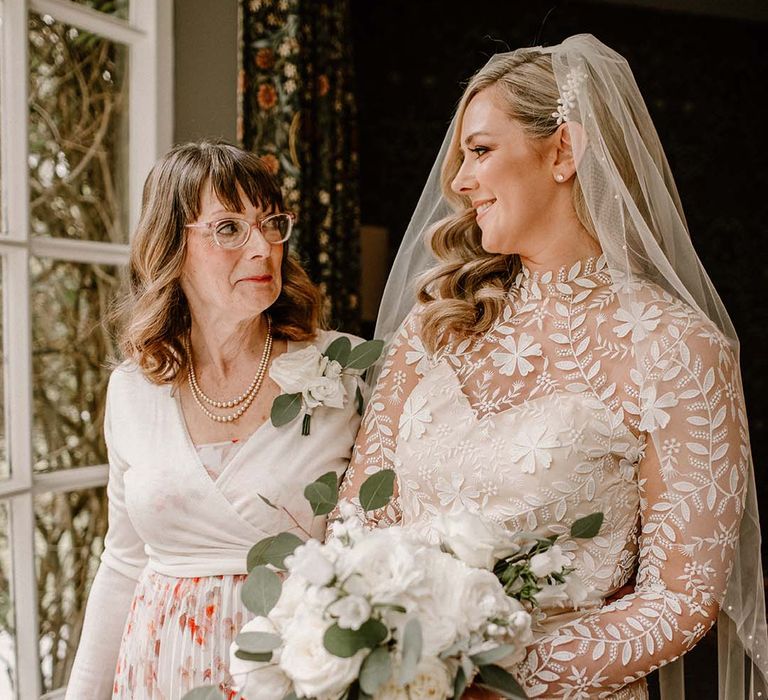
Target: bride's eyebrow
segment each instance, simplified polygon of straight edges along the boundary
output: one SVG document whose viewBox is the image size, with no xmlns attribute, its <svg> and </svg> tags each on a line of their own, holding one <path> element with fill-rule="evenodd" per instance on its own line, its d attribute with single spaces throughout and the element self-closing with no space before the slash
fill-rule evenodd
<svg viewBox="0 0 768 700">
<path fill-rule="evenodd" d="M 490 136 L 489 132 L 481 131 L 476 131 L 465 137 L 464 142 L 464 146 L 469 146 L 477 137 L 482 136 Z"/>
</svg>

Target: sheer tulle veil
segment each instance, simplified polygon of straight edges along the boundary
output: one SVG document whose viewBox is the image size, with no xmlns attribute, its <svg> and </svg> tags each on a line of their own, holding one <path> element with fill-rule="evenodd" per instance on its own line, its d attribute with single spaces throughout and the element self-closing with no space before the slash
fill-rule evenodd
<svg viewBox="0 0 768 700">
<path fill-rule="evenodd" d="M 576 173 L 590 217 L 614 280 L 622 285 L 622 305 L 630 306 L 633 298 L 633 285 L 637 280 L 652 281 L 711 320 L 720 333 L 712 342 L 720 342 L 738 357 L 738 338 L 728 315 L 692 245 L 676 187 L 657 134 L 626 59 L 590 35 L 576 35 L 555 46 L 528 48 L 491 57 L 489 64 L 524 51 L 550 55 L 561 101 L 546 118 L 561 119 L 580 126 L 583 150 Z M 729 584 L 718 620 L 719 698 L 723 700 L 767 698 L 768 650 L 760 543 L 761 539 L 752 458 L 748 448 L 742 458 L 748 465 L 748 486 Z M 435 262 L 426 242 L 431 228 L 454 210 L 441 191 L 441 171 L 458 121 L 454 117 L 402 242 L 385 290 L 376 329 L 376 338 L 391 338 L 415 302 L 415 279 Z M 674 667 L 665 669 L 661 676 L 663 700 L 683 698 L 681 675 Z M 608 129 L 621 132 L 627 148 L 622 161 L 618 163 L 605 138 Z M 732 380 L 732 391 L 743 393 L 738 366 Z M 748 427 L 745 414 L 738 417 L 745 435 Z"/>
</svg>

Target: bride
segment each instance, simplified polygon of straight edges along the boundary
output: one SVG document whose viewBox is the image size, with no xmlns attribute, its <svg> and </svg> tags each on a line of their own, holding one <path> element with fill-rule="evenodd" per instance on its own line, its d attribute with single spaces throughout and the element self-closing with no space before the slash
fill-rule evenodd
<svg viewBox="0 0 768 700">
<path fill-rule="evenodd" d="M 750 654 L 750 697 L 765 697 L 766 639 L 754 480 L 734 329 L 693 249 L 673 180 L 654 127 L 625 59 L 589 35 L 579 35 L 551 48 L 524 49 L 495 56 L 470 81 L 410 226 L 385 293 L 376 337 L 392 337 L 344 482 L 344 494 L 353 497 L 366 475 L 387 467 L 397 472 L 398 499 L 373 518 L 380 526 L 402 521 L 430 536 L 436 514 L 477 510 L 515 530 L 562 535 L 578 517 L 600 510 L 606 515 L 599 537 L 567 544 L 573 567 L 594 592 L 597 603 L 579 611 L 550 607 L 524 662 L 510 669 L 531 697 L 647 699 L 646 674 L 688 652 L 719 619 L 721 699 L 744 697 L 744 649 Z M 665 672 L 661 683 L 664 700 L 683 698 L 681 677 Z M 420 279 L 417 306 L 407 292 L 412 276 L 430 266 Z M 425 230 L 436 264 L 430 265 L 422 241 Z M 628 595 L 615 594 L 634 580 Z"/>
</svg>

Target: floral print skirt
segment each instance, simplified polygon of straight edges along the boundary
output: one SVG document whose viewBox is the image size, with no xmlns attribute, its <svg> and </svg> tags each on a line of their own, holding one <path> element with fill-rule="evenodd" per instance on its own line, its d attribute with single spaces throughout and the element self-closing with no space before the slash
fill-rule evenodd
<svg viewBox="0 0 768 700">
<path fill-rule="evenodd" d="M 116 669 L 112 698 L 139 700 L 178 700 L 192 688 L 202 685 L 217 685 L 229 699 L 236 697 L 228 670 L 230 645 L 240 629 L 252 616 L 240 600 L 240 593 L 246 575 L 232 575 L 186 578 L 169 577 L 146 569 L 137 585 L 124 632 Z"/>
</svg>

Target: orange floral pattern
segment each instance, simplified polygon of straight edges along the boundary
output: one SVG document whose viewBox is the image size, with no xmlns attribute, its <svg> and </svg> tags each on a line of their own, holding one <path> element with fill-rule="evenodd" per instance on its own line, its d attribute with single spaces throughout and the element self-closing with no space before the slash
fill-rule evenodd
<svg viewBox="0 0 768 700">
<path fill-rule="evenodd" d="M 232 687 L 232 680 L 228 672 L 229 648 L 240 628 L 252 617 L 240 600 L 240 591 L 246 575 L 175 578 L 147 571 L 138 583 L 126 624 L 115 674 L 112 699 L 144 698 L 148 700 L 176 700 L 196 686 L 214 683 L 229 698 L 239 697 Z"/>
</svg>

